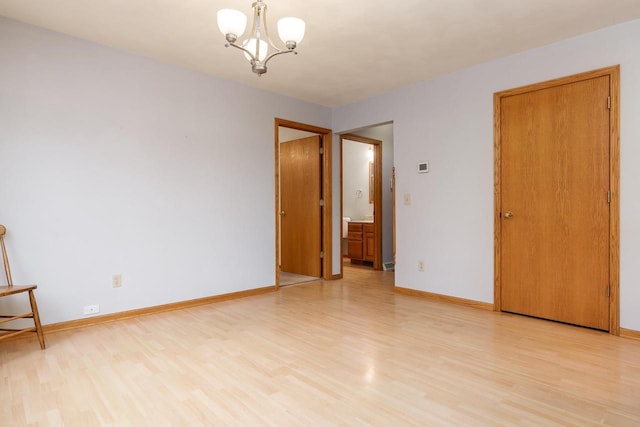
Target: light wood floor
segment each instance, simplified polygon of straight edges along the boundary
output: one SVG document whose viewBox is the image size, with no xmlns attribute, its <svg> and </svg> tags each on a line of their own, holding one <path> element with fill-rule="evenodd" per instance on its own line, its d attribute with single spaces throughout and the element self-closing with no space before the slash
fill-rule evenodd
<svg viewBox="0 0 640 427">
<path fill-rule="evenodd" d="M 0 346 L 0 426 L 47 425 L 86 426 L 97 425 L 137 426 L 256 425 L 355 425 L 398 426 L 403 425 L 468 426 L 472 425 L 615 426 L 640 425 L 640 342 L 595 331 L 528 318 L 436 302 L 392 292 L 393 273 L 345 268 L 345 279 L 332 282 L 314 282 L 285 288 L 273 293 L 47 335 L 45 352 L 31 339 L 3 342 Z"/>
<path fill-rule="evenodd" d="M 286 286 L 303 283 L 311 281 L 316 281 L 321 279 L 318 277 L 309 276 L 293 273 L 281 271 L 279 279 L 279 286 Z"/>
</svg>

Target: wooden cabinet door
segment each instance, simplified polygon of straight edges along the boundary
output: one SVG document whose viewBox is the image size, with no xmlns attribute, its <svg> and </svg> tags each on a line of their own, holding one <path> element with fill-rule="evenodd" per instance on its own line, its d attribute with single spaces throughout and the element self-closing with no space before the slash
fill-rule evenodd
<svg viewBox="0 0 640 427">
<path fill-rule="evenodd" d="M 362 260 L 364 257 L 363 246 L 363 242 L 361 239 L 357 240 L 348 240 L 348 257 L 352 259 L 358 260 Z"/>
<path fill-rule="evenodd" d="M 373 224 L 364 224 L 364 237 L 363 241 L 364 251 L 364 260 L 373 262 L 375 258 L 376 245 L 375 244 L 375 230 Z"/>
<path fill-rule="evenodd" d="M 348 257 L 352 259 L 358 260 L 362 260 L 364 256 L 363 245 L 363 230 L 362 223 L 354 222 L 348 222 Z"/>
</svg>

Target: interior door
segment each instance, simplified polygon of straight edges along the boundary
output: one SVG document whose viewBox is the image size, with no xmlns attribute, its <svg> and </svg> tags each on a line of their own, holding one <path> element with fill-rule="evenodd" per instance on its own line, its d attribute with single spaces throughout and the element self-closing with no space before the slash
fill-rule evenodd
<svg viewBox="0 0 640 427">
<path fill-rule="evenodd" d="M 608 99 L 610 92 L 609 76 L 603 76 L 501 98 L 500 107 L 501 159 L 501 306 L 502 310 L 600 329 L 609 330 L 609 273 L 610 223 L 609 196 L 610 144 Z"/>
<path fill-rule="evenodd" d="M 281 255 L 281 271 L 317 277 L 321 277 L 321 258 L 320 254 L 322 245 L 321 234 L 321 178 L 320 135 L 306 138 L 280 143 L 280 175 Z"/>
</svg>

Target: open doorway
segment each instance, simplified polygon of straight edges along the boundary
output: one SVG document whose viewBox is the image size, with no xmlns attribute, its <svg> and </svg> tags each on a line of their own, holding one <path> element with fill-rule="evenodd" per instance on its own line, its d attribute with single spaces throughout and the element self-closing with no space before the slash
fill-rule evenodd
<svg viewBox="0 0 640 427">
<path fill-rule="evenodd" d="M 331 176 L 331 130 L 280 119 L 275 119 L 275 160 L 276 182 L 275 196 L 276 212 L 276 286 L 294 284 L 322 278 L 331 279 L 331 192 L 330 179 L 324 179 Z"/>
<path fill-rule="evenodd" d="M 365 128 L 340 135 L 341 168 L 340 173 L 340 195 L 342 227 L 340 236 L 341 272 L 340 277 L 344 275 L 344 266 L 352 267 L 356 266 L 379 270 L 393 270 L 395 262 L 393 191 L 393 122 Z"/>
<path fill-rule="evenodd" d="M 382 161 L 381 156 L 381 147 L 382 141 L 350 134 L 341 135 L 342 173 L 342 245 L 343 263 L 347 262 L 353 265 L 368 267 L 378 270 L 382 269 L 382 240 L 381 227 L 382 223 L 381 182 Z"/>
</svg>

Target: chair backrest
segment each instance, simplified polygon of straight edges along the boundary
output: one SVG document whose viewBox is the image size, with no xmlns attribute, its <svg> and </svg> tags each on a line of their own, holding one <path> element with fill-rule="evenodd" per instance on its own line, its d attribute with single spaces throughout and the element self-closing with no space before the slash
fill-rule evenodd
<svg viewBox="0 0 640 427">
<path fill-rule="evenodd" d="M 0 225 L 0 243 L 5 272 L 7 280 L 8 287 L 12 287 L 13 285 L 10 268 L 8 257 L 6 251 L 4 239 L 4 235 L 6 234 L 6 228 L 4 225 Z"/>
</svg>

